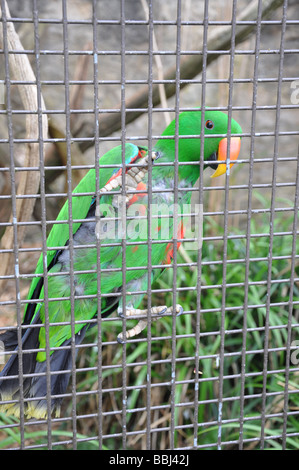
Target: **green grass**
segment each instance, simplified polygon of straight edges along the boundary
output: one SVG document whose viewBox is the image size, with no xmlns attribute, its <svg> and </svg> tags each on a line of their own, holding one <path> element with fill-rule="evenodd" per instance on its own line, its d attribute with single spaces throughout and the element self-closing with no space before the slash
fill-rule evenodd
<svg viewBox="0 0 299 470">
<path fill-rule="evenodd" d="M 197 271 L 184 267 L 178 267 L 176 285 L 179 289 L 177 301 L 188 312 L 176 319 L 176 342 L 172 342 L 172 318 L 166 317 L 152 324 L 151 360 L 151 413 L 149 418 L 155 430 L 152 434 L 152 447 L 158 449 L 169 448 L 169 428 L 171 420 L 171 360 L 174 347 L 176 360 L 176 377 L 174 418 L 176 448 L 193 446 L 194 434 L 194 398 L 199 402 L 196 420 L 198 424 L 197 444 L 207 449 L 216 447 L 218 432 L 219 363 L 221 318 L 223 266 L 222 262 L 223 244 L 222 240 L 204 242 L 202 252 L 203 265 L 200 325 L 199 368 L 200 372 L 198 392 L 195 392 L 194 381 L 196 342 L 196 318 L 197 298 L 196 293 Z M 243 436 L 245 449 L 260 449 L 263 373 L 266 307 L 267 293 L 269 238 L 269 215 L 264 214 L 252 220 L 251 234 L 265 234 L 250 239 L 250 258 L 264 258 L 249 264 L 249 275 L 246 345 L 245 377 L 244 390 L 245 395 Z M 245 232 L 230 231 L 229 235 L 237 235 L 227 241 L 226 291 L 224 325 L 226 333 L 224 337 L 223 389 L 222 442 L 232 442 L 223 449 L 237 449 L 239 434 L 242 353 L 246 267 L 243 261 L 246 255 L 246 239 L 237 237 Z M 275 305 L 270 308 L 269 321 L 270 325 L 265 430 L 265 449 L 282 449 L 282 441 L 286 356 L 287 326 L 289 313 L 290 277 L 291 261 L 283 257 L 291 257 L 292 235 L 274 236 L 270 299 L 272 304 L 286 303 L 286 305 Z M 114 341 L 121 330 L 121 320 L 103 321 L 103 335 L 102 362 L 104 367 L 102 385 L 103 393 L 102 408 L 103 444 L 105 449 L 122 449 L 122 415 L 123 398 L 122 388 L 123 372 L 121 367 L 123 348 Z M 77 401 L 76 414 L 83 416 L 77 420 L 78 449 L 96 449 L 98 445 L 97 395 L 98 381 L 96 369 L 98 357 L 97 347 L 86 347 L 78 354 L 78 368 L 95 368 L 77 373 L 77 392 L 82 394 Z M 127 344 L 126 349 L 127 370 L 126 383 L 128 387 L 126 425 L 128 433 L 146 430 L 147 376 L 147 344 L 145 331 L 140 338 Z M 299 422 L 297 413 L 299 409 L 299 372 L 290 372 L 286 448 L 299 449 Z M 11 426 L 18 421 L 0 414 L 0 425 L 8 426 L 0 431 L 0 449 L 20 446 L 19 428 Z M 53 424 L 52 439 L 58 449 L 72 448 L 72 420 Z M 47 425 L 26 425 L 26 445 L 47 447 Z M 275 219 L 274 232 L 292 232 L 293 217 L 277 212 Z M 132 449 L 145 449 L 145 434 L 127 435 L 127 448 Z M 173 287 L 173 271 L 169 268 L 152 289 L 168 289 Z M 205 220 L 205 235 L 223 235 L 223 229 L 210 218 Z M 172 293 L 156 293 L 152 300 L 153 305 L 172 304 Z M 71 417 L 72 403 L 66 399 L 63 404 L 62 417 Z M 292 323 L 298 325 L 299 308 L 296 304 L 292 314 Z M 299 301 L 299 283 L 295 282 L 293 288 L 293 299 Z M 96 328 L 87 334 L 86 343 L 95 342 Z M 292 329 L 292 340 L 298 339 L 298 326 Z M 193 261 L 197 262 L 197 253 L 189 253 Z M 178 264 L 186 262 L 179 253 Z M 298 278 L 298 262 L 294 274 Z M 135 322 L 127 321 L 129 326 Z"/>
</svg>

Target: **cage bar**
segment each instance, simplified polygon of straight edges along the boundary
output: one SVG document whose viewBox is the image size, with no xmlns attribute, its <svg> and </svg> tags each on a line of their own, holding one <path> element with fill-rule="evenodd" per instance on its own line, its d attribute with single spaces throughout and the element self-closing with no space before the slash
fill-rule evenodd
<svg viewBox="0 0 299 470">
<path fill-rule="evenodd" d="M 178 450 L 297 449 L 299 444 L 298 410 L 299 406 L 299 300 L 298 227 L 299 182 L 298 143 L 299 91 L 297 30 L 299 19 L 296 1 L 280 0 L 227 0 L 220 5 L 214 0 L 163 2 L 159 0 L 127 0 L 93 1 L 25 2 L 19 8 L 14 0 L 1 0 L 0 29 L 0 84 L 4 83 L 5 103 L 0 105 L 0 338 L 5 331 L 17 335 L 16 351 L 0 350 L 0 447 L 25 449 Z M 162 172 L 170 166 L 173 177 L 172 186 L 163 189 L 165 199 L 176 204 L 184 192 L 192 194 L 192 201 L 204 208 L 202 245 L 188 249 L 197 240 L 194 231 L 183 237 L 178 230 L 163 240 L 153 233 L 157 220 L 169 220 L 177 230 L 181 219 L 176 207 L 171 214 L 155 216 L 151 205 L 163 191 L 151 178 L 157 168 Z M 121 170 L 121 186 L 108 191 L 111 198 L 121 196 L 129 201 L 146 193 L 149 208 L 145 214 L 120 212 L 111 216 L 83 213 L 74 218 L 79 203 L 90 198 L 99 209 L 103 200 L 103 172 L 116 175 Z M 212 139 L 227 138 L 230 155 L 232 117 L 242 126 L 240 155 L 232 169 L 226 161 L 226 175 L 210 180 L 211 170 L 203 152 Z M 143 240 L 120 237 L 111 242 L 96 236 L 78 245 L 76 235 L 79 224 L 95 224 L 106 216 L 106 222 L 147 225 L 147 237 Z M 200 109 L 228 114 L 227 132 L 209 135 L 205 131 L 206 118 L 203 112 L 197 133 L 180 136 L 179 114 Z M 127 160 L 126 145 L 132 143 L 152 155 L 157 141 L 167 139 L 162 130 L 174 119 L 174 162 Z M 44 377 L 46 413 L 28 419 L 26 412 L 38 399 L 27 394 L 27 384 Z M 19 394 L 8 397 L 1 393 L 1 384 L 9 381 L 1 373 L 12 352 L 17 356 L 18 368 L 11 377 L 19 384 Z M 200 139 L 199 159 L 180 160 L 180 144 L 190 137 Z M 149 173 L 146 189 L 128 187 L 126 172 L 139 169 Z M 15 75 L 13 60 L 21 56 L 28 56 L 35 78 Z M 146 330 L 120 344 L 117 336 L 134 326 L 134 322 L 146 321 Z M 180 183 L 180 171 L 190 167 L 201 174 L 196 185 Z M 84 319 L 78 317 L 77 305 L 96 303 L 97 315 Z M 45 332 L 41 346 L 26 347 L 25 332 Z M 94 186 L 80 192 L 72 192 L 88 171 L 94 171 Z M 183 305 L 183 315 L 151 313 L 152 307 Z M 128 300 L 142 296 L 141 313 L 132 319 L 127 313 Z M 56 346 L 51 333 L 68 326 L 72 332 L 67 342 Z M 24 109 L 21 89 L 29 90 L 36 89 L 37 105 Z M 45 358 L 45 368 L 26 372 L 26 360 L 34 355 Z M 100 163 L 102 155 L 120 144 L 121 160 Z M 62 233 L 67 223 L 67 241 L 49 242 L 49 231 L 55 226 Z M 58 376 L 70 376 L 69 386 L 61 394 L 51 389 Z M 172 247 L 172 258 L 157 262 L 153 254 L 165 244 Z M 21 323 L 28 307 L 42 312 L 40 322 Z M 52 368 L 54 354 L 64 351 L 71 358 L 57 371 Z M 130 252 L 146 247 L 146 258 L 136 266 L 130 264 Z M 101 290 L 108 277 L 122 276 L 122 287 Z M 94 292 L 81 290 L 79 278 L 97 279 Z M 26 175 L 35 175 L 39 190 L 23 191 Z M 27 299 L 30 284 L 42 278 L 40 295 Z M 61 305 L 69 301 L 68 314 L 61 318 L 52 314 L 54 305 Z M 54 249 L 56 259 L 70 259 L 60 270 L 48 265 Z M 33 213 L 24 221 L 18 207 L 35 202 Z M 51 292 L 52 281 L 66 281 L 65 294 Z M 27 146 L 38 149 L 38 161 L 25 160 Z M 145 272 L 145 283 L 126 284 L 126 280 Z M 108 249 L 118 254 L 120 265 L 104 259 Z M 14 30 L 22 46 L 12 49 L 10 36 Z M 53 413 L 53 401 L 62 398 L 60 416 Z M 83 251 L 87 264 L 78 270 L 77 259 Z M 28 133 L 28 122 L 35 119 L 37 134 Z M 196 212 L 193 206 L 187 214 L 194 224 Z M 68 205 L 63 217 L 56 219 L 66 200 Z M 48 117 L 48 135 L 43 132 L 43 118 Z M 34 271 L 41 255 L 42 273 Z M 116 307 L 106 316 L 106 304 Z M 162 270 L 161 276 L 152 282 L 155 273 Z M 84 341 L 79 338 L 83 327 L 86 334 Z M 12 232 L 10 243 L 4 233 Z M 9 413 L 18 408 L 17 418 Z M 4 269 L 8 256 L 12 264 Z M 88 256 L 94 250 L 93 262 Z"/>
</svg>

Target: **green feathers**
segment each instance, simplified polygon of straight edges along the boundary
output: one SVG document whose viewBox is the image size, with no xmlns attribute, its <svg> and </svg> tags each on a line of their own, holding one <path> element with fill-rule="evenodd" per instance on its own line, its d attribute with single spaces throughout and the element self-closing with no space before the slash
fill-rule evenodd
<svg viewBox="0 0 299 470">
<path fill-rule="evenodd" d="M 122 171 L 128 173 L 129 169 L 122 166 L 123 156 L 127 165 L 140 164 L 146 157 L 146 150 L 128 142 L 123 151 L 121 146 L 115 147 L 100 158 L 99 187 L 107 190 L 100 196 L 100 205 L 96 208 L 96 169 L 90 170 L 74 190 L 72 196 L 72 254 L 69 247 L 70 228 L 68 200 L 63 206 L 47 238 L 47 282 L 48 300 L 44 302 L 45 292 L 43 270 L 43 254 L 39 259 L 35 272 L 38 276 L 32 281 L 24 316 L 24 325 L 33 325 L 22 329 L 23 350 L 29 350 L 24 356 L 23 373 L 29 377 L 24 380 L 25 414 L 29 417 L 44 417 L 47 413 L 46 347 L 50 347 L 51 391 L 51 410 L 59 410 L 61 400 L 59 396 L 65 394 L 72 364 L 71 343 L 80 344 L 89 325 L 89 321 L 96 317 L 98 306 L 98 295 L 101 294 L 101 316 L 107 316 L 116 310 L 134 312 L 139 306 L 148 287 L 148 232 L 139 233 L 140 225 L 137 215 L 147 221 L 148 199 L 148 170 L 135 167 L 131 177 L 126 173 L 125 179 L 132 188 L 122 206 L 116 203 L 115 192 L 122 193 Z M 175 138 L 176 126 L 175 120 L 167 127 L 153 149 L 155 157 L 151 170 L 152 203 L 156 205 L 151 214 L 155 232 L 151 237 L 158 236 L 161 243 L 152 243 L 150 264 L 157 267 L 152 269 L 151 276 L 152 282 L 162 273 L 164 264 L 171 263 L 174 246 L 172 239 L 181 239 L 185 233 L 182 225 L 174 234 L 173 218 L 170 218 L 168 235 L 164 237 L 161 215 L 165 216 L 174 201 L 174 163 L 177 157 L 178 167 L 178 203 L 181 207 L 191 199 L 191 188 L 199 177 L 201 152 L 206 162 L 215 169 L 217 175 L 224 174 L 239 154 L 241 128 L 235 120 L 231 121 L 230 151 L 229 156 L 227 142 L 228 118 L 224 113 L 207 110 L 203 119 L 200 111 L 184 112 L 179 115 L 178 134 Z M 15 400 L 15 406 L 3 404 L 2 409 L 18 414 L 19 381 L 10 377 L 15 377 L 18 370 L 18 354 L 13 354 L 0 374 L 0 400 Z M 17 331 L 9 331 L 0 337 L 10 350 L 18 349 Z M 126 237 L 126 267 L 124 276 L 122 269 L 123 255 L 122 232 Z M 98 259 L 97 238 L 100 232 L 100 292 L 98 282 Z M 74 294 L 73 303 L 74 327 L 75 337 L 72 339 L 71 316 L 71 294 L 72 290 Z M 131 214 L 131 220 L 122 221 L 123 207 Z M 123 305 L 122 291 L 125 287 L 127 305 Z M 202 124 L 205 138 L 203 149 L 201 142 Z M 106 206 L 110 206 L 113 217 L 109 217 Z M 113 231 L 108 227 L 114 222 Z M 178 145 L 178 151 L 176 156 L 176 141 Z M 46 334 L 45 323 L 49 325 Z M 37 354 L 30 351 L 39 349 Z"/>
</svg>

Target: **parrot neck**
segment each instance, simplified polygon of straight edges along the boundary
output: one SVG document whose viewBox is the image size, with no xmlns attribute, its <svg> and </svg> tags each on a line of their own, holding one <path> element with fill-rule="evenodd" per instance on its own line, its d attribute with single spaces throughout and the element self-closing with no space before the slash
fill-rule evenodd
<svg viewBox="0 0 299 470">
<path fill-rule="evenodd" d="M 179 205 L 190 204 L 192 193 L 191 188 L 193 187 L 199 176 L 199 171 L 196 172 L 197 167 L 194 165 L 190 165 L 178 166 L 178 177 L 175 185 L 175 176 L 173 163 L 170 160 L 168 155 L 166 159 L 161 156 L 158 160 L 158 162 L 169 162 L 171 165 L 159 166 L 152 165 L 152 188 L 159 191 L 159 197 L 157 194 L 156 198 L 161 200 L 166 203 L 170 204 L 174 204 L 174 195 L 177 189 L 178 190 L 177 201 Z M 192 173 L 189 170 L 191 167 Z"/>
<path fill-rule="evenodd" d="M 154 150 L 159 152 L 161 156 L 157 161 L 157 163 L 170 163 L 170 165 L 160 166 L 155 167 L 153 164 L 152 176 L 152 180 L 164 178 L 165 180 L 170 179 L 174 179 L 175 148 L 174 141 L 171 146 L 169 141 L 165 140 L 161 140 L 157 142 Z M 200 175 L 200 170 L 199 165 L 186 165 L 178 164 L 178 186 L 186 186 L 184 182 L 188 182 L 188 187 L 193 187 L 198 179 Z M 179 163 L 185 162 L 192 161 L 192 158 L 185 154 L 183 149 L 179 149 L 179 153 L 178 157 Z"/>
<path fill-rule="evenodd" d="M 190 190 L 191 186 L 189 180 L 185 179 L 179 179 L 177 186 L 177 191 L 176 191 L 172 171 L 171 175 L 162 175 L 161 173 L 154 176 L 153 172 L 152 185 L 154 192 L 152 199 L 155 203 L 160 202 L 170 204 L 174 204 L 175 200 L 174 194 L 177 192 L 177 203 L 181 206 L 185 204 L 190 204 L 192 193 Z"/>
</svg>

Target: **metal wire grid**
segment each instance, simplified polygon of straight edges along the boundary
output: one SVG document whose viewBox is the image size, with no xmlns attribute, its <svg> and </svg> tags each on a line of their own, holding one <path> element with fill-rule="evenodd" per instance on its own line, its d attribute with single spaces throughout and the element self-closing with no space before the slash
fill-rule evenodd
<svg viewBox="0 0 299 470">
<path fill-rule="evenodd" d="M 294 297 L 293 285 L 297 280 L 295 268 L 298 258 L 296 250 L 297 222 L 299 199 L 299 165 L 294 179 L 291 183 L 277 182 L 278 162 L 298 162 L 298 156 L 280 157 L 278 148 L 280 136 L 296 137 L 299 131 L 280 131 L 280 109 L 294 109 L 297 105 L 282 105 L 281 100 L 282 83 L 295 81 L 296 77 L 284 77 L 284 59 L 287 54 L 299 53 L 299 49 L 287 49 L 285 45 L 285 33 L 288 25 L 297 25 L 299 21 L 287 19 L 288 2 L 284 0 L 282 20 L 262 20 L 262 1 L 258 3 L 255 50 L 236 49 L 234 41 L 237 22 L 237 0 L 232 1 L 232 21 L 211 21 L 209 14 L 209 0 L 204 1 L 204 16 L 202 21 L 184 22 L 181 15 L 182 1 L 177 1 L 176 21 L 156 21 L 153 12 L 153 2 L 149 0 L 149 21 L 129 20 L 125 17 L 125 0 L 120 1 L 120 20 L 101 20 L 98 8 L 101 2 L 92 1 L 92 20 L 72 20 L 68 19 L 67 0 L 62 0 L 62 19 L 40 18 L 37 0 L 32 0 L 32 18 L 7 18 L 3 12 L 3 50 L 7 96 L 6 110 L 0 112 L 7 115 L 8 139 L 0 139 L 0 144 L 9 144 L 10 166 L 0 170 L 11 174 L 11 195 L 0 195 L 2 203 L 12 201 L 14 240 L 13 250 L 1 250 L 15 253 L 15 274 L 3 277 L 15 281 L 17 295 L 15 300 L 1 302 L 2 306 L 16 305 L 19 345 L 21 345 L 22 308 L 27 302 L 20 297 L 20 280 L 31 280 L 34 274 L 19 274 L 19 256 L 23 253 L 47 253 L 46 241 L 47 229 L 55 220 L 47 220 L 46 207 L 47 198 L 67 197 L 69 202 L 69 228 L 71 261 L 70 278 L 74 276 L 73 264 L 72 177 L 72 169 L 96 167 L 97 183 L 97 199 L 99 199 L 99 159 L 101 142 L 124 142 L 147 140 L 150 152 L 157 137 L 152 131 L 152 117 L 155 112 L 173 111 L 176 116 L 186 108 L 180 105 L 180 87 L 183 82 L 202 85 L 201 106 L 208 105 L 205 86 L 209 83 L 227 83 L 229 87 L 228 105 L 215 108 L 226 111 L 231 118 L 233 111 L 252 111 L 250 132 L 244 132 L 243 140 L 250 139 L 250 157 L 240 160 L 248 174 L 248 184 L 231 184 L 228 174 L 223 185 L 211 188 L 201 178 L 199 188 L 189 188 L 198 193 L 199 203 L 204 202 L 204 195 L 212 191 L 220 191 L 224 199 L 224 209 L 220 211 L 205 211 L 203 216 L 224 216 L 224 235 L 205 236 L 203 242 L 223 241 L 223 259 L 211 262 L 203 260 L 200 248 L 196 262 L 178 263 L 176 244 L 174 246 L 173 285 L 163 289 L 147 288 L 148 308 L 152 307 L 152 294 L 172 293 L 174 306 L 181 292 L 192 291 L 197 298 L 197 309 L 184 312 L 196 320 L 193 334 L 178 335 L 173 320 L 170 335 L 152 336 L 152 328 L 147 328 L 146 338 L 131 339 L 132 346 L 147 341 L 147 356 L 142 360 L 128 362 L 128 349 L 123 345 L 121 364 L 104 364 L 99 353 L 96 367 L 77 367 L 75 349 L 111 347 L 116 341 L 102 341 L 102 328 L 107 321 L 113 325 L 114 318 L 101 319 L 101 297 L 100 288 L 97 296 L 99 316 L 90 322 L 98 325 L 96 342 L 76 346 L 71 342 L 72 357 L 71 384 L 65 398 L 73 403 L 71 415 L 58 418 L 49 418 L 45 421 L 27 422 L 22 415 L 24 404 L 21 385 L 21 422 L 0 426 L 0 431 L 7 428 L 20 430 L 20 448 L 38 448 L 46 445 L 26 443 L 26 430 L 30 427 L 47 430 L 47 448 L 65 444 L 76 448 L 79 443 L 97 440 L 100 449 L 111 438 L 117 439 L 125 449 L 129 438 L 145 434 L 145 448 L 151 448 L 153 435 L 165 432 L 169 432 L 169 448 L 175 448 L 175 433 L 193 430 L 193 443 L 187 442 L 181 448 L 188 449 L 215 448 L 224 449 L 230 446 L 238 446 L 242 449 L 246 444 L 259 442 L 261 448 L 267 445 L 267 440 L 280 439 L 285 449 L 287 437 L 298 437 L 298 433 L 289 433 L 287 427 L 288 417 L 298 415 L 298 411 L 288 409 L 288 397 L 299 392 L 289 388 L 289 376 L 299 371 L 298 367 L 290 365 L 291 343 L 292 334 L 299 324 L 292 322 L 293 310 L 299 303 Z M 20 225 L 41 227 L 42 248 L 18 247 L 18 222 L 16 218 L 16 200 L 21 197 L 16 194 L 15 173 L 29 170 L 41 172 L 40 194 L 29 195 L 41 201 L 41 220 L 24 222 Z M 9 58 L 10 53 L 25 53 L 32 57 L 36 67 L 36 81 L 38 92 L 38 110 L 14 110 L 11 101 L 11 86 L 19 83 L 10 77 Z M 41 93 L 42 85 L 63 85 L 65 89 L 65 109 L 46 110 L 47 114 L 64 114 L 66 121 L 66 139 L 42 138 L 41 125 Z M 176 59 L 175 103 L 167 108 L 152 108 L 152 88 L 154 84 L 172 81 L 153 79 L 153 59 L 155 55 L 174 55 Z M 251 283 L 249 279 L 250 262 L 264 261 L 270 268 L 274 260 L 285 258 L 291 263 L 289 301 L 271 302 L 271 289 L 274 284 L 287 282 L 285 278 L 272 279 L 269 267 L 267 279 Z M 126 113 L 139 110 L 126 108 L 126 87 L 132 85 L 149 84 L 148 108 L 141 110 L 148 113 L 148 127 L 146 135 L 128 136 L 126 130 Z M 272 183 L 253 183 L 255 145 L 257 138 L 274 137 L 274 155 L 257 161 L 273 163 Z M 35 46 L 34 50 L 8 52 L 6 23 L 32 23 L 34 28 Z M 94 30 L 92 51 L 69 50 L 68 29 L 69 24 L 87 24 Z M 40 50 L 38 26 L 42 23 L 63 25 L 63 50 Z M 13 115 L 30 113 L 38 114 L 39 139 L 15 138 L 13 130 Z M 206 45 L 209 25 L 232 25 L 231 47 L 229 51 L 209 51 Z M 40 151 L 39 167 L 22 168 L 15 165 L 13 145 L 37 141 Z M 76 54 L 90 54 L 93 58 L 93 79 L 81 81 L 70 80 L 69 57 Z M 64 60 L 64 80 L 40 80 L 40 56 L 52 54 L 62 55 Z M 121 26 L 121 49 L 113 51 L 100 50 L 96 29 L 102 24 L 116 24 Z M 176 27 L 176 51 L 153 51 L 153 33 L 155 25 L 171 25 Z M 128 370 L 146 366 L 146 380 L 137 387 L 145 392 L 145 406 L 128 409 L 128 396 L 137 386 L 128 384 Z M 70 86 L 83 83 L 94 86 L 94 103 L 91 109 L 70 109 Z M 201 79 L 180 80 L 180 59 L 182 54 L 203 54 L 203 66 Z M 67 142 L 67 166 L 47 167 L 44 163 L 43 146 L 45 142 Z M 125 28 L 138 24 L 148 27 L 148 51 L 127 51 Z M 230 57 L 229 79 L 211 79 L 207 77 L 207 56 L 219 52 Z M 203 27 L 203 42 L 201 51 L 181 51 L 181 27 L 188 24 Z M 126 80 L 126 55 L 148 55 L 148 80 Z M 244 424 L 258 418 L 244 415 L 244 407 L 247 400 L 259 400 L 261 425 L 260 438 L 243 438 Z M 282 411 L 268 413 L 267 398 L 281 396 L 281 392 L 267 390 L 267 379 L 274 374 L 285 374 L 284 406 Z M 94 137 L 76 138 L 71 135 L 70 124 L 71 114 L 92 114 L 94 118 Z M 95 165 L 71 165 L 72 142 L 94 143 Z M 100 55 L 114 55 L 121 61 L 121 80 L 99 80 L 100 67 L 99 60 Z M 99 87 L 106 84 L 121 85 L 121 105 L 119 109 L 101 108 L 99 104 Z M 100 137 L 99 117 L 106 112 L 121 113 L 121 136 Z M 67 191 L 47 194 L 45 184 L 46 170 L 63 169 L 67 171 Z M 280 49 L 260 50 L 261 28 L 267 24 L 279 25 L 281 29 Z M 260 57 L 264 54 L 280 54 L 278 78 L 260 78 L 258 68 Z M 257 106 L 258 83 L 277 82 L 277 101 L 275 105 Z M 242 55 L 255 55 L 253 76 L 244 79 L 234 78 L 235 57 Z M 235 106 L 233 99 L 233 91 L 235 83 L 253 83 L 252 106 Z M 99 378 L 97 390 L 76 391 L 76 374 L 91 369 Z M 267 109 L 276 111 L 275 128 L 273 132 L 256 131 L 256 113 Z M 276 207 L 276 189 L 288 186 L 295 188 L 294 207 Z M 206 309 L 199 299 L 207 289 L 220 289 L 222 297 L 221 308 Z M 271 204 L 269 208 L 257 210 L 252 207 L 253 190 L 271 188 Z M 251 233 L 251 218 L 260 212 L 271 215 L 269 233 Z M 248 190 L 248 205 L 246 209 L 229 210 L 229 193 L 238 190 Z M 250 252 L 250 240 L 264 237 L 269 239 L 269 257 L 251 257 Z M 282 212 L 294 213 L 293 227 L 289 232 L 274 232 L 275 215 Z M 196 286 L 177 287 L 178 268 L 192 269 L 198 269 Z M 161 342 L 172 341 L 172 352 L 169 358 L 151 359 L 152 341 Z M 291 256 L 281 256 L 273 251 L 273 239 L 288 235 L 292 236 Z M 234 239 L 246 240 L 246 255 L 236 259 L 228 259 L 227 242 Z M 247 291 L 253 285 L 264 285 L 267 289 L 267 299 L 265 303 L 250 305 Z M 222 278 L 218 284 L 206 285 L 202 283 L 202 273 L 213 265 L 222 265 Z M 244 305 L 226 307 L 226 295 L 231 287 L 243 287 L 245 292 Z M 288 324 L 271 325 L 269 321 L 270 309 L 278 306 L 289 308 Z M 180 357 L 176 356 L 176 342 L 186 338 L 195 339 L 194 357 Z M 103 412 L 102 401 L 105 393 L 122 393 L 122 408 Z M 122 368 L 122 386 L 102 388 L 104 372 Z M 152 366 L 170 364 L 171 375 L 166 383 L 154 383 L 151 374 Z M 236 235 L 229 232 L 229 216 L 238 214 L 246 217 L 246 233 Z M 266 312 L 264 326 L 248 327 L 247 314 L 251 308 L 264 308 Z M 245 281 L 231 284 L 227 278 L 228 265 L 245 264 Z M 98 397 L 97 412 L 77 414 L 76 405 L 82 398 Z M 219 376 L 200 376 L 200 362 L 208 359 L 219 361 Z M 287 329 L 286 348 L 269 348 L 269 335 L 280 329 Z M 220 326 L 218 331 L 204 331 L 200 320 L 208 313 L 220 314 Z M 248 350 L 246 346 L 247 335 L 256 331 L 264 332 L 264 348 Z M 218 441 L 201 444 L 198 431 L 214 424 L 218 429 Z M 193 386 L 195 398 L 190 402 L 176 403 L 176 389 L 182 385 Z M 260 354 L 264 357 L 262 370 L 246 373 L 246 358 L 253 354 Z M 194 377 L 177 381 L 176 374 L 180 365 L 191 360 L 195 365 Z M 219 353 L 201 354 L 200 344 L 202 340 L 210 337 L 211 341 L 220 337 Z M 224 380 L 241 380 L 241 393 L 237 396 L 223 396 Z M 199 388 L 208 382 L 217 383 L 218 393 L 213 398 L 198 400 Z M 198 422 L 198 408 L 203 405 L 217 407 L 217 419 Z M 153 389 L 169 388 L 169 404 L 151 405 Z M 54 425 L 71 422 L 72 435 L 66 439 L 56 439 L 52 433 Z M 97 424 L 92 436 L 78 437 L 78 423 L 93 418 Z M 243 328 L 236 329 L 226 325 L 226 314 L 243 310 Z M 269 366 L 269 354 L 285 351 L 285 368 L 271 370 Z M 103 422 L 111 416 L 121 420 L 121 432 L 103 434 Z M 263 386 L 260 392 L 247 393 L 245 383 L 247 377 L 258 377 L 263 374 Z M 142 430 L 130 429 L 127 423 L 128 412 L 132 415 L 145 413 L 145 424 Z M 279 434 L 265 434 L 267 419 L 282 417 L 283 425 Z M 169 424 L 163 427 L 153 425 L 152 416 L 156 410 L 170 412 Z M 226 352 L 225 344 L 228 338 L 242 334 L 242 351 Z M 239 419 L 223 419 L 223 406 L 232 406 L 237 402 L 241 403 Z M 233 357 L 240 357 L 241 371 L 224 375 L 225 361 Z M 239 438 L 234 440 L 223 440 L 223 427 L 235 423 L 239 426 Z M 191 410 L 193 417 L 189 424 L 177 424 L 175 417 L 178 409 Z M 48 382 L 47 399 L 50 412 L 50 349 L 48 340 L 46 347 Z M 75 326 L 74 307 L 75 291 L 71 281 L 71 326 L 74 337 Z M 148 274 L 156 267 L 151 264 L 152 245 L 159 242 L 148 238 Z M 122 274 L 125 279 L 126 267 L 125 248 L 129 243 L 125 238 L 122 242 Z M 49 300 L 47 292 L 48 275 L 44 261 L 45 309 L 47 314 Z M 101 273 L 100 264 L 102 243 L 97 241 L 98 254 L 97 267 L 99 287 Z M 178 163 L 177 157 L 174 166 L 174 192 L 177 199 Z M 154 190 L 149 183 L 148 192 L 150 206 Z M 45 330 L 48 336 L 50 324 L 46 314 Z M 22 362 L 20 354 L 20 384 L 22 384 Z M 124 286 L 120 296 L 125 300 L 126 292 Z M 176 134 L 176 156 L 178 153 L 178 138 Z M 151 216 L 149 212 L 148 223 L 150 234 Z M 202 158 L 200 164 L 202 174 L 204 166 Z M 123 333 L 127 329 L 123 321 Z M 1 227 L 9 225 L 1 222 Z"/>
</svg>

